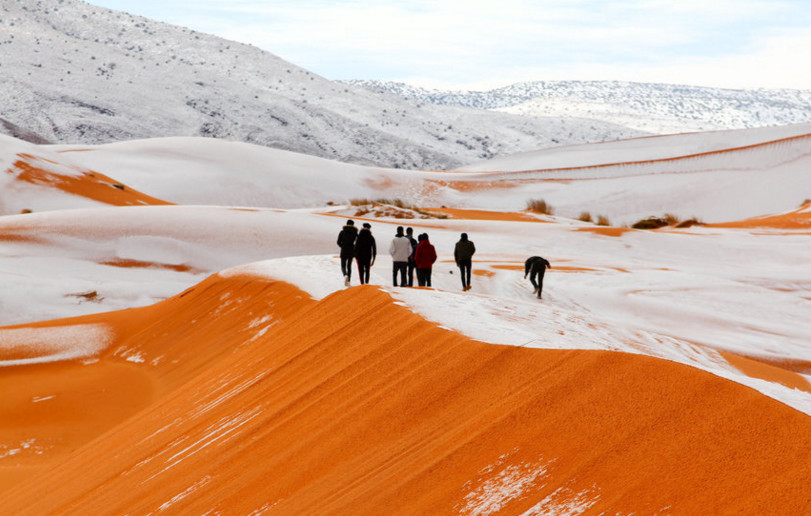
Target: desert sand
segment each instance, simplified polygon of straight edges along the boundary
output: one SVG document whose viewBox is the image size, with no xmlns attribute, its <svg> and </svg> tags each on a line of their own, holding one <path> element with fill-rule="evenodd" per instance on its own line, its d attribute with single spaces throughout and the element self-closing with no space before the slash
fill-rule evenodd
<svg viewBox="0 0 811 516">
<path fill-rule="evenodd" d="M 170 189 L 152 193 L 146 180 L 135 189 L 81 162 L 82 151 L 62 154 L 9 139 L 0 141 L 7 190 L 43 209 L 0 217 L 0 266 L 8 288 L 0 300 L 4 321 L 0 331 L 0 508 L 2 514 L 667 514 L 805 514 L 811 512 L 811 352 L 807 319 L 811 283 L 806 268 L 811 239 L 808 203 L 786 198 L 783 209 L 768 213 L 754 206 L 752 216 L 691 227 L 641 231 L 496 206 L 504 189 L 487 186 L 496 173 L 484 174 L 474 188 L 453 188 L 454 173 L 444 176 L 447 192 L 436 191 L 436 171 L 371 183 L 370 190 L 422 183 L 435 195 L 471 194 L 456 205 L 422 204 L 419 211 L 389 208 L 354 219 L 370 221 L 379 247 L 370 285 L 343 287 L 334 239 L 345 218 L 354 217 L 356 206 L 334 205 L 289 210 L 252 206 L 179 206 Z M 429 232 L 439 252 L 433 289 L 391 288 L 388 244 L 398 224 Z M 453 261 L 453 244 L 463 230 L 477 243 L 472 292 L 462 293 Z M 542 300 L 535 299 L 523 274 L 523 258 L 538 252 L 550 259 Z M 810 139 L 792 138 L 783 144 L 749 144 L 708 151 L 690 162 L 702 167 L 708 157 L 792 146 Z M 782 177 L 801 172 L 782 165 Z M 420 218 L 423 211 L 447 218 Z M 729 171 L 717 171 L 722 185 Z"/>
</svg>

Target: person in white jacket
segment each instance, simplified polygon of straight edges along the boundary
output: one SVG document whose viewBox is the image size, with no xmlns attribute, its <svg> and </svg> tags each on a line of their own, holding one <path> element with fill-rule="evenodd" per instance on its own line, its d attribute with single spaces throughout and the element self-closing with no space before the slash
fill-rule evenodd
<svg viewBox="0 0 811 516">
<path fill-rule="evenodd" d="M 411 253 L 411 241 L 406 237 L 402 226 L 397 226 L 396 234 L 391 243 L 389 251 L 392 257 L 393 263 L 393 286 L 398 286 L 397 276 L 399 270 L 400 282 L 400 286 L 407 286 L 407 279 L 408 259 Z"/>
</svg>

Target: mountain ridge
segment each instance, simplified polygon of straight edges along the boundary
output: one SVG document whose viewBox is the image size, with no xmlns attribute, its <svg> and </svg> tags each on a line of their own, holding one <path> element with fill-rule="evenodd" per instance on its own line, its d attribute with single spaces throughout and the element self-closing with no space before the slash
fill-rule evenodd
<svg viewBox="0 0 811 516">
<path fill-rule="evenodd" d="M 659 134 L 730 129 L 744 129 L 775 125 L 787 125 L 811 121 L 811 90 L 775 89 L 732 89 L 672 84 L 617 81 L 526 81 L 484 91 L 441 90 L 424 88 L 400 82 L 368 80 L 342 81 L 374 91 L 392 93 L 413 101 L 438 105 L 456 105 L 533 116 L 561 116 L 590 118 Z"/>
<path fill-rule="evenodd" d="M 242 141 L 341 161 L 401 168 L 448 169 L 481 159 L 561 144 L 611 140 L 636 136 L 643 132 L 591 120 L 528 117 L 448 106 L 427 106 L 328 80 L 256 47 L 73 0 L 39 0 L 35 3 L 15 0 L 0 7 L 0 30 L 10 35 L 0 42 L 0 118 L 6 120 L 0 132 L 31 135 L 58 144 L 97 144 L 125 140 L 173 136 L 203 136 Z"/>
</svg>

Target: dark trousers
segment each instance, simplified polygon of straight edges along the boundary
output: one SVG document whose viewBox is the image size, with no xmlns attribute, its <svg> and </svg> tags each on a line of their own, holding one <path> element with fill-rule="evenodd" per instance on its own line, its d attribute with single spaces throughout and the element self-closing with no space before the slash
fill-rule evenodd
<svg viewBox="0 0 811 516">
<path fill-rule="evenodd" d="M 366 259 L 356 258 L 357 263 L 359 278 L 361 284 L 368 284 L 369 280 L 370 271 L 370 267 L 371 259 Z"/>
<path fill-rule="evenodd" d="M 393 264 L 393 286 L 398 286 L 397 278 L 399 270 L 400 280 L 400 286 L 407 287 L 407 274 L 408 262 L 399 262 L 395 261 Z"/>
<path fill-rule="evenodd" d="M 352 263 L 353 258 L 352 254 L 348 255 L 341 254 L 341 268 L 343 276 L 347 277 L 351 279 Z"/>
<path fill-rule="evenodd" d="M 418 282 L 418 286 L 423 287 L 431 287 L 431 282 L 432 268 L 417 268 L 416 270 Z"/>
<path fill-rule="evenodd" d="M 415 263 L 411 260 L 410 259 L 408 263 L 407 276 L 407 286 L 412 287 L 413 287 L 414 278 L 414 274 L 416 267 Z"/>
<path fill-rule="evenodd" d="M 541 298 L 542 291 L 543 285 L 543 280 L 545 272 L 545 267 L 538 268 L 530 274 L 530 280 L 534 288 L 538 289 L 537 297 Z"/>
<path fill-rule="evenodd" d="M 460 270 L 460 274 L 463 288 L 470 285 L 471 277 L 471 272 L 472 264 L 471 260 L 462 260 L 457 263 Z"/>
</svg>

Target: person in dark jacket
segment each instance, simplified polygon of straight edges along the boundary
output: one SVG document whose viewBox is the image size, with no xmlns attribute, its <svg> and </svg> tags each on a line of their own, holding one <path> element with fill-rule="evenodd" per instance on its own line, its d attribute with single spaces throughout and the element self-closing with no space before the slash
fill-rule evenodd
<svg viewBox="0 0 811 516">
<path fill-rule="evenodd" d="M 532 256 L 525 261 L 525 272 L 524 279 L 526 279 L 528 275 L 532 284 L 535 289 L 534 291 L 539 299 L 542 297 L 543 280 L 546 268 L 551 266 L 547 260 L 539 256 Z"/>
<path fill-rule="evenodd" d="M 411 245 L 411 254 L 408 259 L 407 280 L 407 287 L 413 287 L 414 277 L 414 273 L 416 266 L 414 260 L 414 253 L 419 242 L 413 237 L 413 227 L 406 227 L 406 238 L 410 241 Z"/>
<path fill-rule="evenodd" d="M 370 268 L 374 263 L 376 256 L 376 243 L 371 231 L 371 225 L 368 223 L 363 223 L 362 228 L 358 234 L 355 244 L 354 255 L 357 263 L 359 278 L 361 284 L 368 284 L 370 272 Z"/>
<path fill-rule="evenodd" d="M 464 292 L 470 289 L 472 262 L 472 256 L 476 253 L 475 245 L 468 238 L 467 233 L 461 233 L 460 240 L 456 243 L 454 253 L 455 261 L 460 270 L 461 279 Z"/>
<path fill-rule="evenodd" d="M 437 255 L 434 247 L 430 242 L 427 233 L 422 233 L 418 238 L 419 242 L 415 251 L 415 262 L 418 282 L 418 286 L 423 287 L 431 287 L 432 264 L 437 260 Z"/>
<path fill-rule="evenodd" d="M 351 279 L 351 266 L 354 253 L 355 241 L 358 234 L 358 230 L 354 225 L 354 221 L 350 219 L 346 223 L 340 232 L 337 239 L 337 244 L 340 248 L 341 269 L 345 280 L 345 285 L 349 286 Z"/>
</svg>

